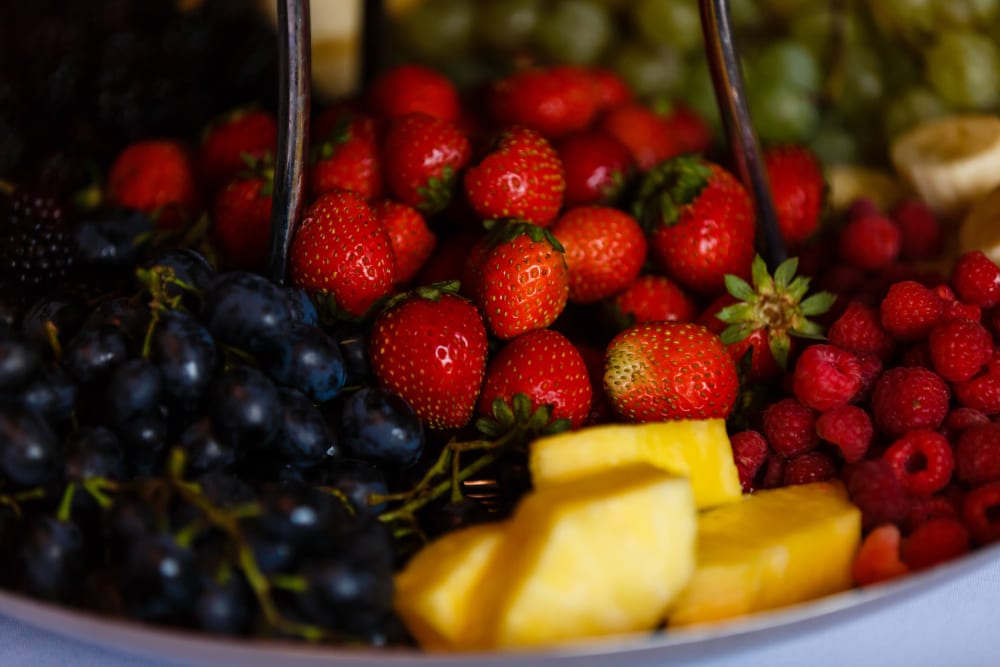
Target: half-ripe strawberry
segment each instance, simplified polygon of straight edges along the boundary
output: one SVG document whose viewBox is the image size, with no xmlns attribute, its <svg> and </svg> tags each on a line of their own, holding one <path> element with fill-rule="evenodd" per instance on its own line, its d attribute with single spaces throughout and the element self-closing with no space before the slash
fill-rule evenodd
<svg viewBox="0 0 1000 667">
<path fill-rule="evenodd" d="M 552 324 L 565 308 L 569 292 L 569 276 L 563 250 L 550 231 L 528 223 L 512 222 L 497 227 L 471 251 L 466 276 L 470 283 L 466 288 L 483 313 L 490 332 L 499 339 L 507 340 L 532 330 L 545 328 Z"/>
<path fill-rule="evenodd" d="M 752 201 L 742 184 L 729 172 L 720 166 L 696 156 L 682 156 L 664 162 L 644 176 L 632 211 L 648 233 L 652 254 L 668 275 L 681 284 L 707 296 L 716 296 L 724 291 L 726 273 L 748 279 L 755 250 L 755 216 Z"/>
<path fill-rule="evenodd" d="M 250 108 L 232 111 L 212 122 L 203 133 L 198 156 L 199 173 L 210 192 L 223 186 L 239 174 L 245 167 L 247 157 L 259 159 L 275 151 L 277 143 L 277 123 L 273 114 L 267 110 Z"/>
<path fill-rule="evenodd" d="M 597 110 L 597 97 L 592 77 L 586 70 L 570 65 L 560 65 L 551 67 L 526 69 L 514 73 L 496 83 L 491 91 L 490 104 L 491 115 L 499 126 L 519 125 L 536 130 L 547 138 L 553 139 L 587 128 L 593 119 Z"/>
<path fill-rule="evenodd" d="M 269 154 L 251 168 L 237 176 L 216 194 L 213 203 L 211 226 L 213 239 L 221 252 L 227 266 L 260 271 L 265 267 L 270 243 L 270 229 L 274 172 Z"/>
<path fill-rule="evenodd" d="M 592 389 L 584 359 L 574 345 L 562 334 L 550 329 L 540 329 L 523 334 L 505 344 L 488 363 L 478 406 L 478 414 L 497 417 L 497 399 L 510 410 L 518 420 L 525 421 L 537 409 L 543 406 L 550 406 L 549 422 L 564 419 L 569 421 L 572 428 L 579 427 L 589 414 L 592 400 Z M 529 414 L 520 414 L 513 397 L 522 393 L 531 401 Z"/>
<path fill-rule="evenodd" d="M 555 146 L 564 168 L 566 183 L 563 204 L 567 207 L 590 204 L 608 204 L 616 201 L 632 175 L 633 169 L 631 156 L 627 148 L 616 139 L 602 130 L 588 130 L 566 137 Z"/>
<path fill-rule="evenodd" d="M 381 117 L 395 117 L 417 112 L 445 120 L 454 122 L 459 118 L 460 110 L 459 96 L 456 87 L 447 77 L 428 67 L 418 64 L 403 64 L 391 68 L 381 73 L 372 83 L 369 93 L 369 101 L 372 112 Z"/>
<path fill-rule="evenodd" d="M 569 274 L 569 300 L 578 303 L 593 303 L 622 291 L 638 276 L 646 257 L 647 243 L 641 228 L 633 217 L 617 209 L 601 206 L 583 206 L 567 210 L 551 227 L 552 233 L 563 247 Z"/>
<path fill-rule="evenodd" d="M 680 155 L 684 152 L 684 146 L 677 140 L 663 116 L 647 106 L 637 102 L 632 102 L 615 108 L 604 115 L 600 122 L 600 127 L 620 141 L 630 151 L 634 163 L 640 172 L 646 172 L 664 160 Z"/>
<path fill-rule="evenodd" d="M 428 214 L 442 211 L 451 200 L 457 175 L 468 163 L 471 153 L 471 146 L 467 137 L 454 123 L 420 113 L 412 113 L 390 119 L 383 138 L 381 155 L 385 182 L 391 196 Z"/>
<path fill-rule="evenodd" d="M 793 145 L 784 145 L 767 148 L 764 152 L 764 161 L 780 229 L 786 244 L 795 249 L 819 229 L 820 217 L 826 192 L 826 183 L 819 160 L 810 150 L 803 146 Z"/>
<path fill-rule="evenodd" d="M 643 422 L 686 419 L 727 418 L 736 402 L 739 383 L 735 364 L 720 339 L 704 326 L 690 323 L 652 322 L 633 326 L 616 335 L 606 350 L 604 380 L 605 390 L 616 412 L 630 422 Z"/>
<path fill-rule="evenodd" d="M 551 224 L 561 210 L 566 182 L 562 163 L 552 145 L 536 131 L 523 127 L 513 127 L 503 132 L 494 149 L 477 165 L 471 167 L 465 172 L 464 183 L 466 197 L 476 214 L 484 220 L 516 218 L 543 227 Z"/>
<path fill-rule="evenodd" d="M 289 255 L 290 276 L 292 283 L 309 291 L 331 293 L 342 312 L 354 317 L 363 316 L 378 300 L 389 295 L 395 282 L 396 269 L 391 241 L 385 228 L 379 223 L 368 203 L 355 192 L 338 190 L 323 194 L 307 209 L 293 239 Z"/>
<path fill-rule="evenodd" d="M 371 117 L 342 115 L 328 135 L 319 137 L 311 152 L 311 165 L 309 175 L 310 189 L 314 197 L 332 190 L 351 190 L 370 201 L 382 196 L 383 186 L 376 123 Z"/>
<path fill-rule="evenodd" d="M 472 418 L 483 379 L 487 354 L 487 334 L 480 314 L 473 304 L 444 287 L 419 289 L 391 302 L 374 321 L 369 341 L 369 354 L 373 374 L 379 383 L 401 396 L 412 406 L 423 422 L 433 429 L 453 429 L 465 426 Z"/>
<path fill-rule="evenodd" d="M 669 278 L 662 275 L 649 274 L 640 276 L 614 298 L 613 304 L 625 327 L 646 322 L 665 321 L 689 322 L 694 320 L 697 314 L 697 305 L 694 299 L 682 288 Z"/>
<path fill-rule="evenodd" d="M 428 227 L 424 216 L 414 208 L 392 200 L 382 200 L 373 205 L 373 210 L 377 218 L 389 234 L 396 263 L 396 284 L 404 284 L 411 281 L 433 252 L 437 242 L 436 236 Z"/>
</svg>

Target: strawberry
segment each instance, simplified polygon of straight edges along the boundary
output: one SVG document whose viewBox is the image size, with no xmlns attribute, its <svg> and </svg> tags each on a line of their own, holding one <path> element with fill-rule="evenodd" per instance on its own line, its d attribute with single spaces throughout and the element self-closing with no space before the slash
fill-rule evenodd
<svg viewBox="0 0 1000 667">
<path fill-rule="evenodd" d="M 125 147 L 118 155 L 109 170 L 106 187 L 108 203 L 117 207 L 135 209 L 154 216 L 158 227 L 165 228 L 174 228 L 191 219 L 197 211 L 199 197 L 192 160 L 186 148 L 176 141 L 167 139 L 137 141 Z"/>
<path fill-rule="evenodd" d="M 585 69 L 570 65 L 560 65 L 546 68 L 536 68 L 521 70 L 497 82 L 492 89 L 489 104 L 494 120 L 501 126 L 519 125 L 535 130 L 547 138 L 552 139 L 585 129 L 589 126 L 597 111 L 597 96 L 592 77 Z"/>
<path fill-rule="evenodd" d="M 637 101 L 614 108 L 604 115 L 600 122 L 600 128 L 620 141 L 629 151 L 636 166 L 640 172 L 647 172 L 662 161 L 684 153 L 684 147 L 677 139 L 663 116 Z"/>
<path fill-rule="evenodd" d="M 277 139 L 277 123 L 273 114 L 263 109 L 239 109 L 223 116 L 208 126 L 202 137 L 198 159 L 199 173 L 211 192 L 228 183 L 245 168 L 247 157 L 259 159 L 276 151 Z"/>
<path fill-rule="evenodd" d="M 390 118 L 417 112 L 452 122 L 456 122 L 460 114 L 459 96 L 455 85 L 447 78 L 438 72 L 425 66 L 417 64 L 404 64 L 389 69 L 381 73 L 371 84 L 368 97 L 372 112 L 381 117 Z"/>
<path fill-rule="evenodd" d="M 345 190 L 323 193 L 306 211 L 293 239 L 289 255 L 290 274 L 292 283 L 309 291 L 327 292 L 333 296 L 339 308 L 349 316 L 362 317 L 377 301 L 390 293 L 394 284 L 396 271 L 391 241 L 385 229 L 378 221 L 369 205 L 356 193 Z"/>
<path fill-rule="evenodd" d="M 483 238 L 484 233 L 480 230 L 462 232 L 442 238 L 432 254 L 424 264 L 414 282 L 419 285 L 428 285 L 438 282 L 459 281 L 463 279 L 464 274 L 472 248 Z"/>
<path fill-rule="evenodd" d="M 738 389 L 738 379 L 735 365 L 721 340 L 704 326 L 691 323 L 651 322 L 633 326 L 619 333 L 608 345 L 605 356 L 604 386 L 615 411 L 630 422 L 643 422 L 682 419 L 727 418 L 736 401 Z"/>
<path fill-rule="evenodd" d="M 557 153 L 564 167 L 566 185 L 564 195 L 564 206 L 569 207 L 588 204 L 612 204 L 622 192 L 633 171 L 632 160 L 628 149 L 612 136 L 601 130 L 591 130 L 572 135 L 560 141 L 556 146 Z"/>
<path fill-rule="evenodd" d="M 660 321 L 671 321 L 686 322 L 693 321 L 697 313 L 697 306 L 694 300 L 677 284 L 665 276 L 659 275 L 641 275 L 614 298 L 614 306 L 626 326 L 647 322 Z"/>
<path fill-rule="evenodd" d="M 496 337 L 506 340 L 535 329 L 545 328 L 553 323 L 566 306 L 569 292 L 569 275 L 562 247 L 548 230 L 524 222 L 512 222 L 498 226 L 471 251 L 467 267 L 464 290 L 470 294 L 483 313 L 490 332 Z"/>
<path fill-rule="evenodd" d="M 669 131 L 673 136 L 675 142 L 682 153 L 704 153 L 710 149 L 712 141 L 712 129 L 704 117 L 690 107 L 680 104 L 675 104 L 665 115 L 664 122 Z"/>
<path fill-rule="evenodd" d="M 562 334 L 550 329 L 539 329 L 522 334 L 505 344 L 490 361 L 487 367 L 478 405 L 478 412 L 487 417 L 495 414 L 501 409 L 496 405 L 498 401 L 522 420 L 528 415 L 519 415 L 514 397 L 518 394 L 524 394 L 530 401 L 530 413 L 543 406 L 551 406 L 550 420 L 568 420 L 572 428 L 579 427 L 589 414 L 592 400 L 592 389 L 584 359 L 574 345 Z"/>
<path fill-rule="evenodd" d="M 369 202 L 382 196 L 383 186 L 375 119 L 363 116 L 352 117 L 341 115 L 339 121 L 329 133 L 313 146 L 310 157 L 309 185 L 313 198 L 332 190 L 342 189 L 356 192 Z"/>
<path fill-rule="evenodd" d="M 551 227 L 552 234 L 564 248 L 569 275 L 569 300 L 578 303 L 592 303 L 611 296 L 625 289 L 637 277 L 646 257 L 647 243 L 641 227 L 630 215 L 614 208 L 599 206 L 583 206 L 568 210 Z"/>
<path fill-rule="evenodd" d="M 562 163 L 552 145 L 536 131 L 523 127 L 512 127 L 502 134 L 495 148 L 479 164 L 468 169 L 464 177 L 464 187 L 467 199 L 477 215 L 486 220 L 516 218 L 543 227 L 550 225 L 556 217 L 562 205 L 566 182 Z"/>
<path fill-rule="evenodd" d="M 395 198 L 430 215 L 443 210 L 450 202 L 457 174 L 466 166 L 471 154 L 471 145 L 464 133 L 451 122 L 420 113 L 411 113 L 390 120 L 384 136 L 381 154 L 384 178 L 390 194 Z"/>
<path fill-rule="evenodd" d="M 787 245 L 795 249 L 818 230 L 826 192 L 826 184 L 819 160 L 807 147 L 796 145 L 783 145 L 766 148 L 763 157 L 781 233 Z"/>
<path fill-rule="evenodd" d="M 390 200 L 383 200 L 372 206 L 375 216 L 389 234 L 396 265 L 396 284 L 408 283 L 419 271 L 433 251 L 437 242 L 436 236 L 428 227 L 422 214 L 410 206 Z"/>
<path fill-rule="evenodd" d="M 423 422 L 433 429 L 450 429 L 463 427 L 471 420 L 480 391 L 487 358 L 487 336 L 481 315 L 470 302 L 456 295 L 450 286 L 436 286 L 436 288 L 420 288 L 391 301 L 374 321 L 369 341 L 369 353 L 373 374 L 379 383 L 401 396 L 412 406 Z"/>
<path fill-rule="evenodd" d="M 644 176 L 633 209 L 634 214 L 647 231 L 653 256 L 671 278 L 694 291 L 710 296 L 722 293 L 726 273 L 748 278 L 755 251 L 755 217 L 752 201 L 744 188 L 734 176 L 719 165 L 695 156 L 682 156 L 666 161 Z"/>
<path fill-rule="evenodd" d="M 269 159 L 265 159 L 229 182 L 227 186 L 217 193 L 213 202 L 212 233 L 215 242 L 230 266 L 253 270 L 262 270 L 266 264 L 270 241 L 270 228 L 274 172 Z"/>
<path fill-rule="evenodd" d="M 596 101 L 598 112 L 605 112 L 633 101 L 633 93 L 623 78 L 611 69 L 597 67 L 589 70 Z"/>
</svg>

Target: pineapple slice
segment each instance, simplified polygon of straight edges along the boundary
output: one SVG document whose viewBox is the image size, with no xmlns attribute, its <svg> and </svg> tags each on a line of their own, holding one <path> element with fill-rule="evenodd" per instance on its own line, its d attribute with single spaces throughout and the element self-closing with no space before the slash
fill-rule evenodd
<svg viewBox="0 0 1000 667">
<path fill-rule="evenodd" d="M 462 636 L 473 605 L 478 604 L 476 590 L 505 532 L 506 523 L 490 523 L 474 526 L 448 533 L 422 549 L 395 578 L 395 609 L 421 647 L 428 650 L 446 650 L 454 646 Z"/>
<path fill-rule="evenodd" d="M 851 568 L 861 537 L 861 513 L 848 499 L 842 484 L 838 482 L 819 482 L 757 492 L 738 503 L 702 513 L 698 526 L 697 569 L 688 586 L 675 602 L 668 617 L 668 626 L 675 627 L 725 619 L 805 601 L 848 589 L 852 585 Z"/>
<path fill-rule="evenodd" d="M 663 618 L 672 600 L 687 582 L 694 568 L 696 513 L 690 483 L 647 464 L 633 464 L 538 489 L 522 499 L 478 587 L 465 637 L 458 647 L 472 649 L 504 649 L 550 645 L 574 639 L 653 629 Z"/>
<path fill-rule="evenodd" d="M 639 462 L 645 462 L 672 473 L 690 478 L 697 507 L 706 508 L 739 500 L 743 495 L 724 419 L 674 421 L 653 423 L 601 425 L 541 438 L 531 443 L 529 464 L 535 488 L 543 488 L 553 483 L 582 477 L 607 468 Z"/>
</svg>

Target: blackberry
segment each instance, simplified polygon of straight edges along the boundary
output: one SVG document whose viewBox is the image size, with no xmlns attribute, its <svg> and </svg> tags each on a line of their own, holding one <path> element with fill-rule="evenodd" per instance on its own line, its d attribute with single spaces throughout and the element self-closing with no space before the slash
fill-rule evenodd
<svg viewBox="0 0 1000 667">
<path fill-rule="evenodd" d="M 68 220 L 66 209 L 55 199 L 24 191 L 15 191 L 6 203 L 5 211 L 0 216 L 0 275 L 9 283 L 31 288 L 41 288 L 53 285 L 68 276 L 74 261 L 77 245 Z"/>
</svg>

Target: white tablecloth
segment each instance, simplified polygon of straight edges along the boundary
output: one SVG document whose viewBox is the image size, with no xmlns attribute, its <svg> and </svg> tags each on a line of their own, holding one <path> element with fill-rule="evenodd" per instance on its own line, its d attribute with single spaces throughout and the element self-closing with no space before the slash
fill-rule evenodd
<svg viewBox="0 0 1000 667">
<path fill-rule="evenodd" d="M 973 573 L 939 588 L 902 600 L 883 608 L 787 640 L 748 648 L 738 653 L 691 661 L 699 667 L 850 667 L 899 665 L 906 667 L 995 667 L 1000 665 L 1000 558 Z M 0 614 L 0 667 L 176 667 L 179 663 L 165 661 L 153 662 L 89 644 L 67 639 Z"/>
</svg>

